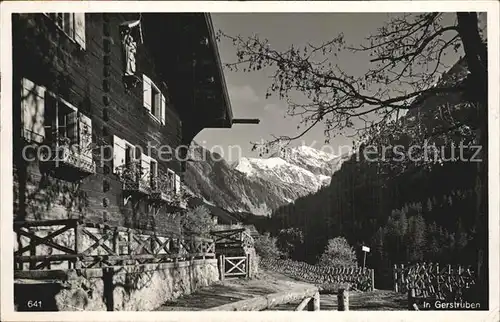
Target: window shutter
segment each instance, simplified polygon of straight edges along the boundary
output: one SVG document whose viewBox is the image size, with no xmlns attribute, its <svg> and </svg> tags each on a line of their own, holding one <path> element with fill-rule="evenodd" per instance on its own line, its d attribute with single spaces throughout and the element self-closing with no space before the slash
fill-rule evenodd
<svg viewBox="0 0 500 322">
<path fill-rule="evenodd" d="M 44 125 L 45 141 L 48 142 L 54 143 L 57 136 L 57 128 L 56 124 L 58 105 L 58 100 L 50 93 L 46 90 L 44 100 Z"/>
<path fill-rule="evenodd" d="M 80 113 L 79 118 L 79 138 L 80 150 L 81 154 L 92 158 L 92 123 L 90 118 Z M 71 114 L 77 114 L 76 113 Z"/>
<path fill-rule="evenodd" d="M 151 81 L 147 76 L 143 74 L 143 104 L 146 109 L 150 112 L 151 112 L 151 104 L 152 104 L 151 100 L 152 96 Z"/>
<path fill-rule="evenodd" d="M 170 190 L 174 190 L 175 186 L 175 174 L 172 170 L 168 169 L 167 171 L 168 185 Z"/>
<path fill-rule="evenodd" d="M 143 180 L 147 180 L 149 183 L 150 175 L 150 157 L 144 154 L 141 154 L 141 166 L 142 170 L 141 179 Z"/>
<path fill-rule="evenodd" d="M 77 38 L 73 35 L 75 35 L 75 15 L 77 14 L 71 13 L 64 13 L 63 16 L 63 28 L 64 32 L 72 38 Z"/>
<path fill-rule="evenodd" d="M 180 176 L 176 174 L 175 177 L 175 192 L 176 194 L 180 194 L 180 184 L 181 186 Z"/>
<path fill-rule="evenodd" d="M 44 119 L 45 111 L 45 88 L 42 86 L 38 86 L 31 81 L 24 78 L 22 81 L 21 106 L 21 122 L 23 137 L 29 141 L 32 141 L 40 143 L 44 141 L 45 135 Z"/>
<path fill-rule="evenodd" d="M 78 129 L 79 125 L 78 124 L 79 122 L 78 117 L 78 113 L 79 112 L 75 111 L 67 114 L 66 118 L 66 122 L 67 136 L 70 140 L 70 144 L 81 144 L 81 142 L 79 142 Z M 62 106 L 62 103 L 58 103 L 61 104 Z"/>
<path fill-rule="evenodd" d="M 158 176 L 158 164 L 156 160 L 150 157 L 150 167 L 151 175 L 154 179 L 155 178 Z"/>
<path fill-rule="evenodd" d="M 85 22 L 85 13 L 75 13 L 74 15 L 75 40 L 81 47 L 83 49 L 87 48 L 86 47 Z"/>
<path fill-rule="evenodd" d="M 165 121 L 166 107 L 166 100 L 164 95 L 161 95 L 161 122 L 164 126 L 165 125 Z"/>
<path fill-rule="evenodd" d="M 125 164 L 125 160 L 126 146 L 125 141 L 120 138 L 116 136 L 113 136 L 113 163 L 114 173 L 116 173 L 120 172 Z"/>
</svg>

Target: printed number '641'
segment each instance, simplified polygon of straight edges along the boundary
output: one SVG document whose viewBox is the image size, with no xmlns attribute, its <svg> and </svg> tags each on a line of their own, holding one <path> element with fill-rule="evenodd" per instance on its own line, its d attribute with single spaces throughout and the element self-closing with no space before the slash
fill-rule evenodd
<svg viewBox="0 0 500 322">
<path fill-rule="evenodd" d="M 27 307 L 30 308 L 40 308 L 42 306 L 42 302 L 40 301 L 35 301 L 29 300 L 27 303 Z"/>
</svg>

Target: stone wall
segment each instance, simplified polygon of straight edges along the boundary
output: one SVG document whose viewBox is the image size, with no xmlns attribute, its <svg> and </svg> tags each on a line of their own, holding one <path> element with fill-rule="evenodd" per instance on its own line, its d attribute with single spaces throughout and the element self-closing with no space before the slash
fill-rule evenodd
<svg viewBox="0 0 500 322">
<path fill-rule="evenodd" d="M 205 260 L 197 260 L 174 263 L 152 264 L 120 267 L 112 267 L 108 269 L 89 269 L 79 272 L 75 270 L 53 270 L 43 272 L 43 278 L 41 272 L 32 272 L 38 274 L 38 278 L 29 278 L 29 272 L 18 272 L 26 278 L 15 278 L 14 289 L 15 304 L 18 311 L 77 311 L 82 310 L 107 311 L 147 311 L 156 309 L 167 301 L 193 292 L 201 287 L 209 285 L 219 280 L 217 262 L 214 258 Z M 30 301 L 40 301 L 40 305 L 28 307 Z"/>
<path fill-rule="evenodd" d="M 363 291 L 373 290 L 374 281 L 373 269 L 362 268 L 358 267 L 332 267 L 312 265 L 302 262 L 298 262 L 290 260 L 267 259 L 263 258 L 260 262 L 260 266 L 265 269 L 285 274 L 292 277 L 302 279 L 320 286 L 320 290 L 328 290 L 348 286 L 352 289 Z"/>
</svg>

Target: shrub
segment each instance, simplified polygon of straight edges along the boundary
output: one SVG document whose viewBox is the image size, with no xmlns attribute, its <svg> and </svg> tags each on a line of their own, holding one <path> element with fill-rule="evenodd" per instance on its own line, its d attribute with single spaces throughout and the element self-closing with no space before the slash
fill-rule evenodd
<svg viewBox="0 0 500 322">
<path fill-rule="evenodd" d="M 279 233 L 277 239 L 278 247 L 284 254 L 287 258 L 296 259 L 296 254 L 300 254 L 303 249 L 304 241 L 304 237 L 303 233 L 300 229 L 296 228 L 290 228 L 286 229 L 282 229 Z"/>
<path fill-rule="evenodd" d="M 337 237 L 329 240 L 324 252 L 320 258 L 319 263 L 321 265 L 339 267 L 348 267 L 357 266 L 356 254 L 353 248 L 348 244 L 347 240 L 343 237 Z"/>
<path fill-rule="evenodd" d="M 279 258 L 281 254 L 277 246 L 277 237 L 271 237 L 269 233 L 265 233 L 264 235 L 261 235 L 254 240 L 254 247 L 258 255 L 264 258 Z"/>
<path fill-rule="evenodd" d="M 182 217 L 181 222 L 183 232 L 190 234 L 194 234 L 200 236 L 206 237 L 210 237 L 210 232 L 214 229 L 215 225 L 211 217 L 208 209 L 204 206 L 199 206 L 194 209 L 189 211 Z"/>
</svg>

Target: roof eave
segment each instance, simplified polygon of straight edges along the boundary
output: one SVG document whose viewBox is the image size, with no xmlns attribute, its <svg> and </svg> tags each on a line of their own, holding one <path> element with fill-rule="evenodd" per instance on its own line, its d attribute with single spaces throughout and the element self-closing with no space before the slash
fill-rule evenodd
<svg viewBox="0 0 500 322">
<path fill-rule="evenodd" d="M 209 40 L 210 46 L 213 50 L 213 52 L 217 66 L 218 75 L 219 83 L 221 84 L 221 88 L 222 94 L 224 101 L 226 116 L 227 119 L 223 127 L 231 127 L 232 125 L 233 113 L 226 82 L 223 70 L 223 66 L 221 61 L 214 29 L 210 13 L 204 13 L 206 23 L 209 36 Z"/>
</svg>

